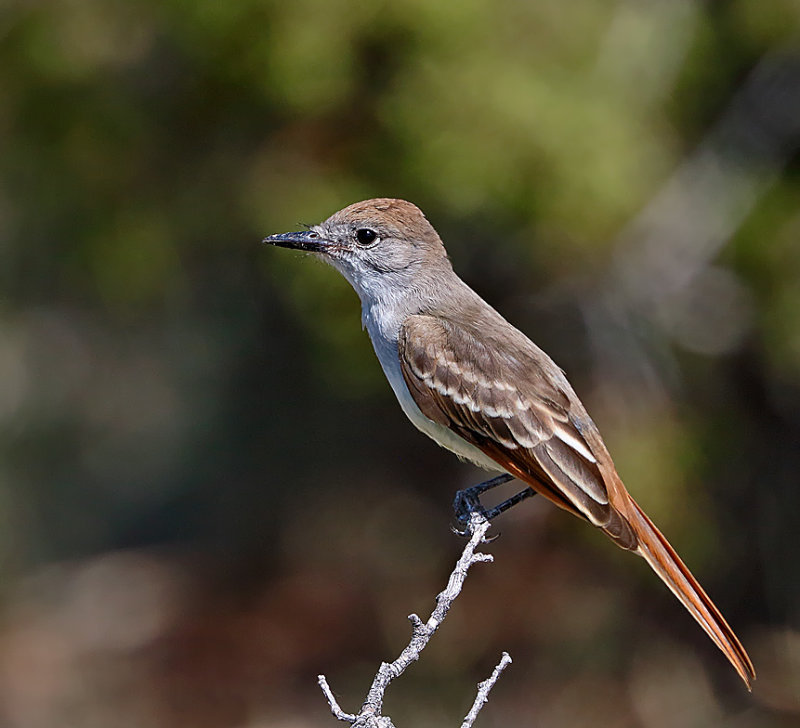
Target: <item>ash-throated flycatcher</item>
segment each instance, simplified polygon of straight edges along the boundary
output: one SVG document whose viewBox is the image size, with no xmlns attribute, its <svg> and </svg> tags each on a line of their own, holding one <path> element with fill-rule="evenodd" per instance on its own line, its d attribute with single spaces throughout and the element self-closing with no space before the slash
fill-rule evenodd
<svg viewBox="0 0 800 728">
<path fill-rule="evenodd" d="M 362 304 L 362 318 L 383 369 L 402 408 L 414 425 L 442 446 L 485 469 L 506 474 L 497 480 L 516 478 L 557 505 L 603 530 L 619 546 L 642 556 L 728 658 L 749 689 L 756 672 L 744 648 L 709 597 L 661 533 L 626 491 L 598 430 L 560 368 L 546 354 L 475 293 L 454 272 L 440 238 L 421 211 L 409 202 L 393 199 L 374 199 L 350 205 L 309 230 L 268 236 L 263 242 L 312 252 L 339 270 L 358 293 Z"/>
</svg>

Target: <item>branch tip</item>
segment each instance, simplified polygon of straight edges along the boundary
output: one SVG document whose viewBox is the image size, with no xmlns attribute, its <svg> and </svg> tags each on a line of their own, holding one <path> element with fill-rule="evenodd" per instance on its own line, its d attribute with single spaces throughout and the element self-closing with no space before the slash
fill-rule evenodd
<svg viewBox="0 0 800 728">
<path fill-rule="evenodd" d="M 356 715 L 347 713 L 341 708 L 329 685 L 325 676 L 321 674 L 318 677 L 318 683 L 329 704 L 331 711 L 336 719 L 353 724 L 357 719 Z"/>
<path fill-rule="evenodd" d="M 479 713 L 482 708 L 488 701 L 488 697 L 489 693 L 507 666 L 512 663 L 512 659 L 508 653 L 504 651 L 499 662 L 488 679 L 478 684 L 478 692 L 472 707 L 462 723 L 461 728 L 471 728 Z"/>
</svg>

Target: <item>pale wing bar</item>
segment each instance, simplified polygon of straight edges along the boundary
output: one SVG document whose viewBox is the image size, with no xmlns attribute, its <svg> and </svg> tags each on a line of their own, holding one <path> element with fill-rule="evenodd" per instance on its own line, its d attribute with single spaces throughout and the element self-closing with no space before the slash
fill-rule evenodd
<svg viewBox="0 0 800 728">
<path fill-rule="evenodd" d="M 537 391 L 525 385 L 533 376 L 543 380 L 544 374 L 520 352 L 520 357 L 511 361 L 496 355 L 467 331 L 444 319 L 420 315 L 409 317 L 401 331 L 399 350 L 402 372 L 422 413 L 453 430 L 506 467 L 510 461 L 523 479 L 546 496 L 605 530 L 624 548 L 637 548 L 636 537 L 626 522 L 609 504 L 607 491 L 595 457 L 579 430 L 572 424 L 565 406 L 570 400 L 551 382 L 537 382 Z M 539 396 L 539 388 L 551 396 Z"/>
</svg>

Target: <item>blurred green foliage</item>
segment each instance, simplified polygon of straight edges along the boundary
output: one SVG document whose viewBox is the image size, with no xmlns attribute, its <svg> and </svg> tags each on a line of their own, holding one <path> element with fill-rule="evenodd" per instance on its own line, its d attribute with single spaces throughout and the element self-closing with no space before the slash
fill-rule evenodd
<svg viewBox="0 0 800 728">
<path fill-rule="evenodd" d="M 452 491 L 477 476 L 423 440 L 402 418 L 360 328 L 355 295 L 334 272 L 313 260 L 258 246 L 262 236 L 319 221 L 346 204 L 372 196 L 402 196 L 419 204 L 442 235 L 462 275 L 564 365 L 601 425 L 627 483 L 699 572 L 719 575 L 714 589 L 738 626 L 771 625 L 762 644 L 800 620 L 800 519 L 800 170 L 798 156 L 800 10 L 795 0 L 715 3 L 468 0 L 459 3 L 334 0 L 145 1 L 75 0 L 36 3 L 6 0 L 0 16 L 0 568 L 8 604 L 18 603 L 17 587 L 52 563 L 170 543 L 187 554 L 184 570 L 202 574 L 210 558 L 226 575 L 224 593 L 261 587 L 306 605 L 341 579 L 349 585 L 362 571 L 381 581 L 372 609 L 411 610 L 393 599 L 436 587 L 397 588 L 407 510 L 423 523 L 413 559 L 448 561 L 447 508 Z M 588 530 L 551 514 L 553 532 L 603 570 L 616 556 Z M 685 213 L 657 218 L 663 236 L 647 248 L 648 210 L 670 184 L 691 191 Z M 716 208 L 712 245 L 685 281 L 657 297 L 673 268 L 648 261 L 686 262 Z M 322 666 L 279 655 L 266 679 L 283 686 Z M 778 95 L 758 85 L 760 70 L 783 65 L 790 93 Z M 353 572 L 324 579 L 315 560 L 346 552 Z M 603 612 L 608 646 L 616 643 L 619 615 L 637 611 L 626 601 Z M 761 704 L 796 718 L 799 706 L 774 687 Z M 542 712 L 564 727 L 589 720 L 553 703 Z M 646 725 L 650 708 L 635 699 L 618 725 Z M 360 662 L 341 645 L 329 648 L 350 671 Z M 20 701 L 8 724 L 34 726 Z M 309 593 L 282 579 L 286 572 L 304 574 Z M 639 264 L 635 295 L 620 271 Z M 330 524 L 359 513 L 346 535 Z M 293 609 L 269 601 L 279 623 Z M 750 725 L 789 725 L 759 715 Z M 102 709 L 83 707 L 104 726 Z M 536 596 L 518 596 L 526 612 Z"/>
</svg>

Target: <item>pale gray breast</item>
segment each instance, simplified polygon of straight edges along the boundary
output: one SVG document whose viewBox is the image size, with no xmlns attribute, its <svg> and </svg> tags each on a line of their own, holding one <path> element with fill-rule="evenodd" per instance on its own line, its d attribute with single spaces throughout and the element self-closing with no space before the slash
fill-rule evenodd
<svg viewBox="0 0 800 728">
<path fill-rule="evenodd" d="M 439 444 L 459 457 L 487 470 L 495 472 L 505 472 L 503 468 L 479 449 L 466 441 L 447 427 L 432 421 L 422 413 L 413 398 L 402 375 L 398 354 L 398 336 L 401 323 L 393 321 L 391 316 L 384 315 L 376 306 L 363 308 L 363 321 L 383 370 L 405 414 L 418 429 Z"/>
</svg>

